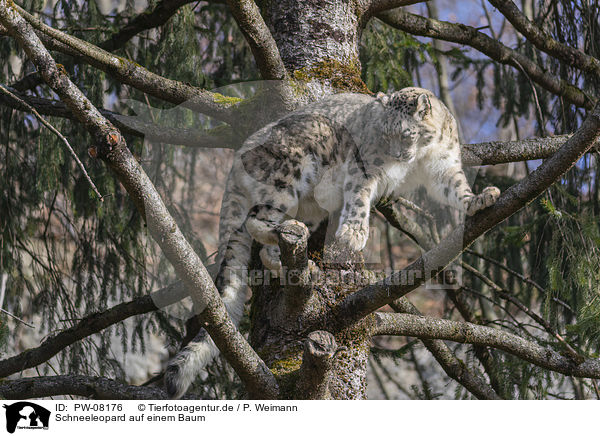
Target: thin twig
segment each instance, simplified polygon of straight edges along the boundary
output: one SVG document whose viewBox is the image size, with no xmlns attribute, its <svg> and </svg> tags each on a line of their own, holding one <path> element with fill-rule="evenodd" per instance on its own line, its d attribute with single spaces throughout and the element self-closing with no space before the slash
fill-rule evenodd
<svg viewBox="0 0 600 436">
<path fill-rule="evenodd" d="M 497 260 L 483 254 L 475 251 L 471 249 L 466 249 L 465 253 L 471 254 L 489 262 L 497 266 L 512 275 L 518 278 L 524 282 L 536 288 L 545 295 L 549 292 L 546 289 L 530 278 L 529 278 L 505 265 Z M 552 301 L 562 306 L 566 309 L 573 313 L 574 311 L 569 304 L 555 297 L 552 297 Z"/>
<path fill-rule="evenodd" d="M 102 203 L 104 201 L 103 197 L 100 193 L 87 172 L 83 164 L 75 152 L 66 138 L 55 128 L 42 117 L 36 109 L 1 85 L 0 86 L 0 90 L 27 108 L 32 113 L 33 113 L 40 122 L 57 136 L 65 145 L 83 173 L 86 179 Z"/>
<path fill-rule="evenodd" d="M 499 297 L 512 303 L 520 310 L 526 314 L 544 328 L 548 333 L 559 341 L 564 347 L 572 359 L 576 361 L 583 361 L 584 357 L 579 354 L 564 338 L 563 336 L 553 329 L 549 322 L 534 312 L 503 288 L 475 268 L 463 261 L 461 262 L 461 266 L 479 279 L 496 292 Z"/>
<path fill-rule="evenodd" d="M 0 312 L 1 312 L 9 316 L 18 321 L 31 328 L 34 328 L 35 330 L 35 326 L 31 324 L 30 324 L 13 314 L 1 308 L 0 307 Z"/>
<path fill-rule="evenodd" d="M 600 390 L 599 390 L 597 381 L 594 379 L 592 379 L 592 385 L 593 385 L 596 396 L 597 399 L 600 400 Z"/>
<path fill-rule="evenodd" d="M 532 89 L 536 105 L 537 110 L 540 118 L 539 123 L 540 121 L 540 128 L 544 136 L 546 136 L 545 122 L 539 101 L 536 89 L 534 84 L 530 76 L 526 71 L 522 65 L 517 60 L 513 58 L 513 60 L 518 67 L 523 73 L 527 78 L 529 82 Z"/>
</svg>

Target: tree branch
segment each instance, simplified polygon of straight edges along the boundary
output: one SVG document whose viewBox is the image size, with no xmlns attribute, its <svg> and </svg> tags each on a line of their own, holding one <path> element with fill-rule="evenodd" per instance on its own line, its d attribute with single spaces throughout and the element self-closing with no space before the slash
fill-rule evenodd
<svg viewBox="0 0 600 436">
<path fill-rule="evenodd" d="M 119 304 L 103 312 L 97 312 L 88 315 L 73 326 L 55 335 L 48 337 L 41 345 L 36 348 L 29 349 L 13 357 L 0 361 L 0 379 L 26 369 L 42 364 L 70 345 L 76 342 L 130 317 L 150 312 L 174 303 L 188 296 L 181 282 L 177 282 L 151 294 L 137 298 L 131 301 Z"/>
<path fill-rule="evenodd" d="M 208 272 L 170 214 L 159 194 L 142 168 L 132 155 L 119 131 L 103 117 L 91 103 L 58 67 L 29 24 L 19 14 L 11 2 L 0 0 L 0 21 L 23 48 L 46 82 L 59 96 L 95 139 L 96 147 L 90 148 L 90 154 L 102 158 L 115 173 L 146 220 L 150 232 L 190 293 L 196 307 L 204 309 L 203 314 L 204 326 L 220 350 L 232 366 L 252 396 L 259 398 L 277 398 L 278 386 L 272 373 L 235 327 Z"/>
<path fill-rule="evenodd" d="M 28 111 L 34 114 L 38 121 L 60 139 L 66 147 L 75 162 L 82 172 L 88 183 L 98 197 L 101 202 L 104 200 L 88 173 L 85 167 L 72 147 L 69 142 L 56 128 L 43 118 L 39 112 L 22 100 L 15 94 L 0 84 L 0 91 L 14 100 L 20 105 L 25 106 Z"/>
<path fill-rule="evenodd" d="M 60 375 L 56 376 L 22 378 L 17 380 L 3 381 L 0 385 L 0 397 L 10 400 L 16 400 L 49 397 L 63 395 L 74 395 L 99 400 L 167 400 L 168 396 L 164 390 L 158 388 L 141 386 L 132 386 L 102 377 L 96 377 L 80 375 Z"/>
<path fill-rule="evenodd" d="M 161 0 L 152 11 L 145 11 L 131 20 L 122 28 L 108 39 L 98 46 L 108 51 L 113 51 L 124 46 L 128 41 L 140 32 L 164 25 L 181 7 L 187 4 L 192 3 L 197 0 Z"/>
<path fill-rule="evenodd" d="M 232 127 L 223 125 L 209 130 L 203 130 L 191 128 L 177 128 L 157 125 L 143 121 L 140 117 L 124 115 L 104 109 L 99 109 L 100 113 L 123 132 L 130 135 L 168 144 L 204 148 L 239 148 L 243 140 Z M 27 105 L 24 105 L 10 98 L 0 94 L 0 105 L 26 112 L 31 112 L 29 106 L 35 109 L 42 115 L 60 117 L 78 121 L 72 112 L 60 101 L 41 98 L 19 93 L 14 89 L 6 87 Z"/>
<path fill-rule="evenodd" d="M 281 253 L 280 257 L 282 268 L 282 273 L 285 274 L 287 285 L 284 289 L 286 305 L 290 308 L 297 312 L 303 309 L 310 298 L 312 289 L 311 282 L 311 274 L 307 252 L 308 247 L 309 231 L 305 224 L 296 220 L 287 220 L 277 227 L 278 239 L 278 245 Z"/>
<path fill-rule="evenodd" d="M 458 359 L 446 344 L 441 340 L 420 338 L 424 345 L 433 355 L 447 375 L 458 382 L 474 395 L 477 399 L 501 399 L 482 378 L 468 368 L 462 361 Z M 423 316 L 414 305 L 407 299 L 403 297 L 397 300 L 390 305 L 396 312 L 405 313 L 419 316 Z M 379 324 L 379 316 L 380 312 L 376 312 L 376 316 Z"/>
<path fill-rule="evenodd" d="M 462 161 L 463 165 L 473 166 L 482 165 L 493 165 L 512 162 L 541 159 L 545 159 L 550 157 L 574 135 L 567 134 L 542 138 L 534 138 L 512 141 L 496 141 L 473 144 L 462 144 Z M 593 149 L 597 151 L 600 144 L 597 142 L 593 145 Z"/>
<path fill-rule="evenodd" d="M 191 85 L 163 77 L 152 72 L 130 60 L 110 53 L 96 46 L 48 26 L 38 19 L 21 8 L 15 5 L 16 10 L 39 32 L 39 36 L 47 47 L 84 60 L 91 65 L 109 74 L 121 82 L 153 96 L 174 104 L 180 104 L 195 111 L 201 112 L 225 122 L 233 123 L 234 119 L 231 106 L 220 102 L 222 99 L 219 95 Z"/>
<path fill-rule="evenodd" d="M 478 398 L 497 398 L 497 394 L 484 383 L 485 388 L 478 387 L 482 382 L 477 380 L 475 375 L 465 374 L 464 364 L 458 365 L 458 360 L 442 341 L 422 341 L 449 376 L 462 384 Z M 393 205 L 384 205 L 380 203 L 377 207 L 387 220 L 395 227 L 409 235 L 418 245 L 427 250 L 431 250 L 435 245 L 434 240 L 416 223 L 397 211 Z M 498 374 L 493 363 L 493 358 L 485 347 L 475 346 L 474 351 L 476 356 L 483 366 L 495 391 L 504 398 L 510 398 L 505 391 L 501 388 L 502 384 L 498 382 Z M 402 297 L 389 304 L 395 311 L 417 315 L 422 315 L 406 298 Z M 447 292 L 462 316 L 468 321 L 472 320 L 468 306 L 451 288 Z"/>
<path fill-rule="evenodd" d="M 492 5 L 509 20 L 516 30 L 520 32 L 530 42 L 540 50 L 566 63 L 571 66 L 590 74 L 600 77 L 600 60 L 577 49 L 561 43 L 555 40 L 546 32 L 526 17 L 511 0 L 488 0 Z"/>
<path fill-rule="evenodd" d="M 427 339 L 449 340 L 455 342 L 494 347 L 507 352 L 541 367 L 567 375 L 579 377 L 600 378 L 600 359 L 588 359 L 579 364 L 555 351 L 538 345 L 507 332 L 501 330 L 465 322 L 461 322 L 407 314 L 396 314 L 377 312 L 377 323 L 375 334 L 382 335 L 395 335 L 410 336 Z"/>
<path fill-rule="evenodd" d="M 367 5 L 365 9 L 366 17 L 369 18 L 377 14 L 388 10 L 419 3 L 425 2 L 429 0 L 370 0 Z"/>
<path fill-rule="evenodd" d="M 583 107 L 589 110 L 595 106 L 595 98 L 586 95 L 583 91 L 561 79 L 545 71 L 536 63 L 526 56 L 505 46 L 500 42 L 478 31 L 472 27 L 460 24 L 455 24 L 411 14 L 400 9 L 379 13 L 377 17 L 389 25 L 411 34 L 439 39 L 471 46 L 499 63 L 509 65 L 520 70 L 521 66 L 528 76 L 536 83 L 553 94 L 560 96 L 579 107 Z"/>
<path fill-rule="evenodd" d="M 268 80 L 287 80 L 288 76 L 287 71 L 280 55 L 279 50 L 271 33 L 263 19 L 259 9 L 254 0 L 227 0 L 227 3 L 239 27 L 249 44 L 263 79 Z"/>
<path fill-rule="evenodd" d="M 234 129 L 228 126 L 224 126 L 209 130 L 204 130 L 159 126 L 142 121 L 139 117 L 119 114 L 105 109 L 100 109 L 101 114 L 118 127 L 122 132 L 169 144 L 195 147 L 239 149 L 244 138 L 237 134 Z M 469 144 L 462 144 L 462 164 L 468 166 L 491 165 L 506 163 L 550 158 L 573 134 L 567 134 L 542 138 L 534 138 L 512 141 L 497 141 Z M 75 119 L 73 115 L 62 102 L 26 95 L 10 87 L 6 87 L 12 92 L 43 115 Z M 29 112 L 28 108 L 0 94 L 0 104 L 9 107 L 22 111 Z M 599 144 L 595 143 L 593 150 L 598 151 Z"/>
<path fill-rule="evenodd" d="M 333 335 L 326 331 L 314 331 L 309 334 L 304 343 L 304 349 L 301 366 L 299 370 L 299 379 L 298 383 L 302 399 L 327 399 L 331 398 L 328 387 L 333 363 L 333 358 L 338 348 L 336 341 Z"/>
<path fill-rule="evenodd" d="M 478 237 L 522 208 L 560 178 L 600 137 L 600 105 L 591 111 L 579 130 L 554 154 L 527 177 L 504 192 L 495 204 L 471 217 L 466 217 L 466 222 L 455 229 L 439 244 L 404 269 L 381 281 L 361 289 L 345 298 L 333 311 L 342 328 L 352 324 L 370 313 L 415 289 L 429 277 L 437 274 L 455 258 Z"/>
</svg>

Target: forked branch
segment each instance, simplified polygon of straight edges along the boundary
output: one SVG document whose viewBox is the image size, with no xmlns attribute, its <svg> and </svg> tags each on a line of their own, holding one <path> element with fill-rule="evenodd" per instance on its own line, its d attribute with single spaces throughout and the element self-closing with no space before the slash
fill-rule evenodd
<svg viewBox="0 0 600 436">
<path fill-rule="evenodd" d="M 408 314 L 396 314 L 377 312 L 377 326 L 374 334 L 411 336 L 426 339 L 448 340 L 461 343 L 488 346 L 502 350 L 541 367 L 564 374 L 579 377 L 600 379 L 600 359 L 587 359 L 579 363 L 553 350 L 538 345 L 505 331 L 475 324 Z"/>
</svg>

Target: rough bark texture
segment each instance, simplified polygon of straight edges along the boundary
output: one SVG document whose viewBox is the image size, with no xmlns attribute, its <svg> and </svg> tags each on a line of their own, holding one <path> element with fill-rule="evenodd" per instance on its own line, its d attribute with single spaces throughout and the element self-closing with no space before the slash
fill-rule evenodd
<svg viewBox="0 0 600 436">
<path fill-rule="evenodd" d="M 331 335 L 335 326 L 327 322 L 320 323 L 318 329 L 305 329 L 314 319 L 321 318 L 326 311 L 361 286 L 343 284 L 336 280 L 330 282 L 321 279 L 328 275 L 337 276 L 362 272 L 362 262 L 322 262 L 323 256 L 322 250 L 309 250 L 307 246 L 323 246 L 324 235 L 313 235 L 309 245 L 301 223 L 287 222 L 280 229 L 280 246 L 284 274 L 278 279 L 263 271 L 263 277 L 270 277 L 269 283 L 253 283 L 250 342 L 274 373 L 280 385 L 280 398 L 309 398 L 360 399 L 366 397 L 366 374 L 370 343 L 369 326 L 374 319 L 370 316 Z M 290 76 L 298 81 L 307 83 L 305 99 L 318 99 L 337 90 L 357 92 L 369 92 L 360 78 L 360 66 L 358 48 L 361 26 L 359 17 L 364 8 L 355 1 L 314 0 L 299 2 L 295 0 L 283 0 L 276 2 L 263 2 L 263 15 L 276 43 L 282 60 Z M 318 357 L 314 347 L 317 342 L 324 346 L 330 336 L 331 350 Z M 251 269 L 258 272 L 263 270 L 255 247 Z M 335 247 L 328 247 L 328 258 L 338 258 Z M 324 340 L 315 342 L 317 337 Z"/>
<path fill-rule="evenodd" d="M 309 255 L 314 261 L 305 258 L 306 239 L 299 237 L 290 245 L 289 228 L 294 222 L 286 222 L 281 228 L 280 246 L 284 274 L 276 278 L 270 277 L 269 283 L 255 283 L 253 289 L 250 342 L 274 373 L 280 385 L 280 399 L 366 399 L 366 374 L 370 343 L 370 329 L 374 322 L 372 315 L 339 331 L 334 335 L 329 332 L 336 330 L 333 320 L 319 323 L 319 332 L 306 328 L 316 319 L 321 318 L 326 311 L 358 288 L 356 276 L 363 277 L 363 263 L 359 256 L 349 259 L 334 246 L 325 247 L 325 255 L 320 251 L 313 251 Z M 263 270 L 260 262 L 256 261 L 251 267 L 253 271 L 258 271 L 265 277 L 271 273 Z M 291 290 L 297 290 L 301 295 L 292 295 Z M 341 276 L 350 283 L 342 283 Z M 320 353 L 315 347 L 321 347 Z M 305 273 L 307 268 L 310 276 Z"/>
<path fill-rule="evenodd" d="M 265 7 L 263 13 L 278 47 L 283 61 L 291 76 L 301 81 L 312 82 L 315 86 L 309 89 L 310 98 L 318 98 L 334 89 L 359 92 L 369 92 L 360 78 L 359 43 L 360 35 L 359 8 L 356 2 L 349 0 L 312 0 L 300 2 L 296 0 L 269 1 Z"/>
<path fill-rule="evenodd" d="M 0 385 L 0 397 L 10 400 L 17 400 L 33 398 L 41 398 L 62 395 L 76 395 L 90 399 L 107 400 L 168 400 L 166 392 L 160 389 L 151 387 L 126 385 L 116 381 L 102 377 L 98 377 L 78 375 L 62 375 L 46 377 L 34 377 L 5 382 Z M 189 396 L 184 399 L 198 399 L 193 396 Z"/>
</svg>

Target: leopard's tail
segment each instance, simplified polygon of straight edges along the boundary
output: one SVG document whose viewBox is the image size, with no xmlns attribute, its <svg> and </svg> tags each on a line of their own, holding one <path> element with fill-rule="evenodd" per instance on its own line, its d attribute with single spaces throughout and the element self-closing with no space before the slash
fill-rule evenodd
<svg viewBox="0 0 600 436">
<path fill-rule="evenodd" d="M 218 272 L 215 282 L 225 305 L 234 323 L 238 325 L 244 312 L 244 305 L 247 293 L 247 267 L 250 260 L 252 239 L 245 228 L 246 208 L 242 207 L 242 198 L 235 199 L 233 194 L 227 195 L 223 200 L 223 210 L 227 211 L 226 215 L 222 215 L 220 226 L 220 244 L 217 258 Z M 165 385 L 168 395 L 175 400 L 182 397 L 199 374 L 218 354 L 218 349 L 205 330 L 201 329 L 197 336 L 180 351 L 168 364 L 165 374 Z"/>
</svg>

